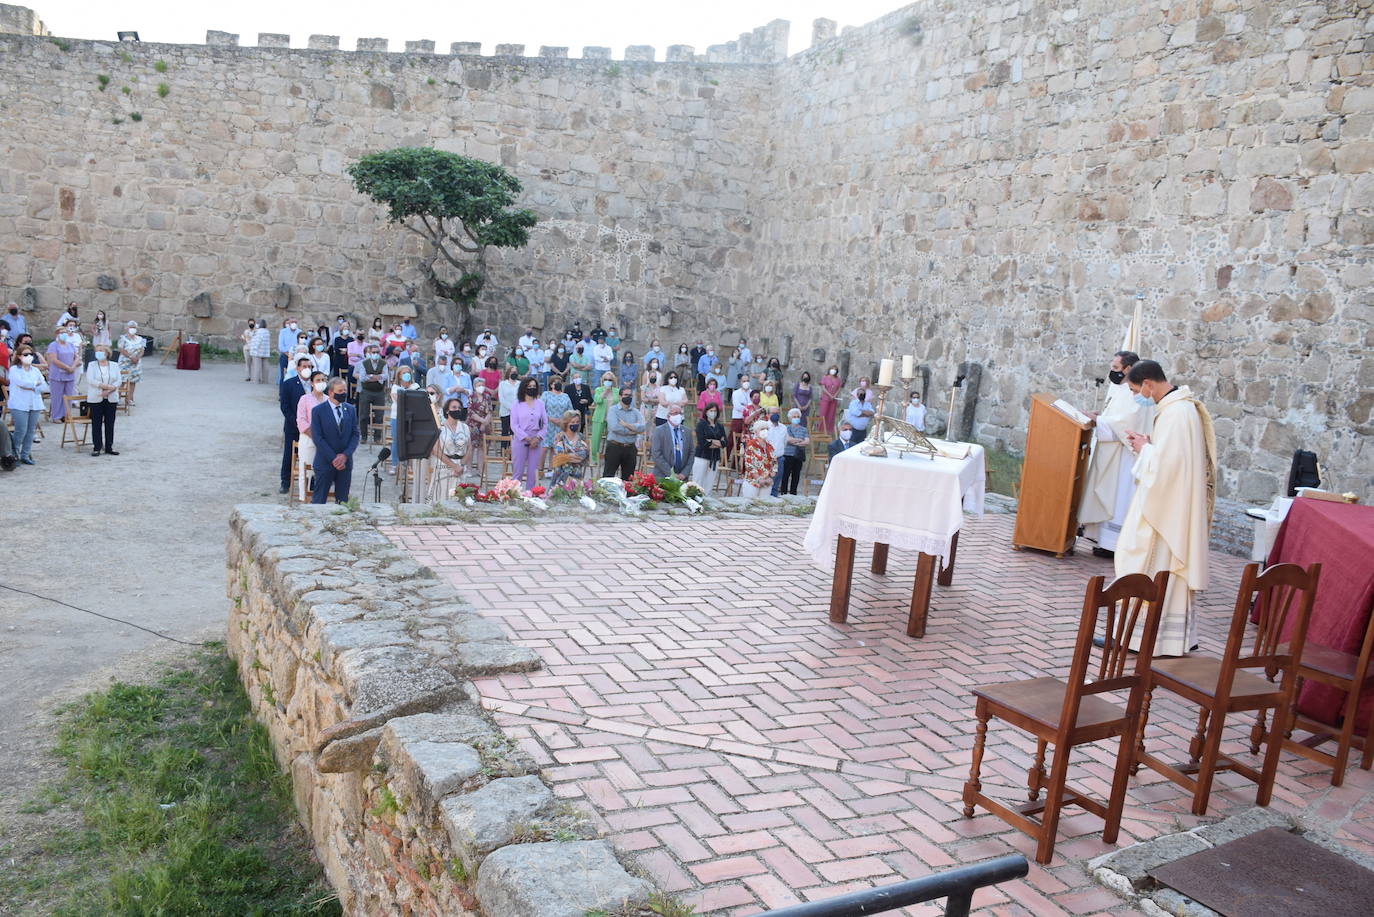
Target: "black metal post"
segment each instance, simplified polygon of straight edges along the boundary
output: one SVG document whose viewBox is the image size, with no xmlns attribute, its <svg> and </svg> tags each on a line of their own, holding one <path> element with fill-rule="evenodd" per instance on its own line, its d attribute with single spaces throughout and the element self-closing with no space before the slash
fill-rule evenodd
<svg viewBox="0 0 1374 917">
<path fill-rule="evenodd" d="M 863 917 L 941 898 L 948 898 L 945 912 L 948 917 L 968 917 L 974 891 L 1011 879 L 1025 876 L 1029 869 L 1028 861 L 1021 855 L 1008 855 L 991 860 L 873 889 L 869 889 L 765 912 L 757 917 Z"/>
</svg>

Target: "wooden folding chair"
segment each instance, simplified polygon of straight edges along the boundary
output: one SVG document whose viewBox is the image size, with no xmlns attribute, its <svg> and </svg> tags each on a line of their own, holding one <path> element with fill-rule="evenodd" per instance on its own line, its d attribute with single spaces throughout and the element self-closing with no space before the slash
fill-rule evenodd
<svg viewBox="0 0 1374 917">
<path fill-rule="evenodd" d="M 378 446 L 390 446 L 392 441 L 390 424 L 387 414 L 388 408 L 384 405 L 370 405 L 369 434 L 375 429 L 381 429 L 381 439 Z"/>
<path fill-rule="evenodd" d="M 1321 564 L 1314 564 L 1306 570 L 1295 564 L 1276 564 L 1260 573 L 1260 565 L 1251 563 L 1244 570 L 1223 658 L 1192 656 L 1156 659 L 1151 666 L 1137 759 L 1193 794 L 1192 813 L 1206 815 L 1213 780 L 1218 769 L 1235 771 L 1258 785 L 1256 805 L 1269 805 L 1280 751 L 1291 715 L 1296 679 L 1297 660 L 1302 654 Z M 1189 763 L 1181 768 L 1173 766 L 1145 752 L 1143 723 L 1147 722 L 1153 692 L 1162 687 L 1200 706 L 1197 729 L 1189 745 Z M 1255 710 L 1259 717 L 1256 728 L 1268 746 L 1261 771 L 1255 769 L 1219 751 L 1227 714 Z M 1258 608 L 1259 620 L 1250 655 L 1242 655 L 1250 609 Z M 1273 728 L 1264 729 L 1264 715 L 1274 709 Z M 1278 685 L 1265 678 L 1266 674 L 1279 676 Z M 1251 740 L 1256 751 L 1261 742 Z"/>
<path fill-rule="evenodd" d="M 977 723 L 970 776 L 963 789 L 963 814 L 970 818 L 978 805 L 1037 840 L 1036 861 L 1045 865 L 1052 859 L 1061 807 L 1074 803 L 1104 819 L 1103 841 L 1111 844 L 1117 837 L 1141 719 L 1143 698 L 1169 574 L 1162 571 L 1152 579 L 1140 573 L 1123 576 L 1104 588 L 1104 576 L 1094 577 L 1088 584 L 1068 680 L 1046 677 L 989 685 L 975 689 Z M 1037 751 L 1028 775 L 1028 803 L 1013 807 L 984 796 L 980 779 L 988 722 L 993 716 L 1037 737 Z M 1074 746 L 1119 737 L 1119 750 L 1110 795 L 1105 804 L 1065 785 L 1070 755 Z M 1104 609 L 1106 641 L 1094 680 L 1088 679 L 1098 618 Z M 1098 695 L 1121 691 L 1128 692 L 1125 710 Z M 1136 632 L 1140 634 L 1139 653 L 1130 658 L 1129 641 Z M 1045 771 L 1046 749 L 1052 743 L 1055 748 L 1049 775 Z"/>
<path fill-rule="evenodd" d="M 1334 688 L 1346 694 L 1338 728 L 1299 714 L 1295 705 L 1285 733 L 1284 748 L 1315 761 L 1333 766 L 1331 785 L 1343 785 L 1351 748 L 1355 744 L 1362 749 L 1361 768 L 1368 771 L 1374 763 L 1374 711 L 1372 709 L 1363 738 L 1354 735 L 1361 695 L 1374 681 L 1370 664 L 1374 654 L 1374 616 L 1370 617 L 1358 656 L 1308 642 L 1304 645 L 1296 670 L 1295 699 L 1300 692 L 1304 681 L 1309 680 Z M 1251 751 L 1257 755 L 1263 730 L 1262 713 L 1252 730 Z M 1334 739 L 1338 745 L 1334 754 L 1319 750 L 1317 746 Z M 1295 729 L 1310 734 L 1306 739 L 1294 740 L 1290 737 Z M 1272 681 L 1274 673 L 1267 673 Z"/>
<path fill-rule="evenodd" d="M 120 383 L 118 390 L 119 402 L 117 412 L 127 415 L 131 413 L 132 407 L 129 395 L 129 382 L 125 380 Z"/>
<path fill-rule="evenodd" d="M 64 395 L 65 415 L 62 425 L 62 434 L 58 447 L 63 448 L 68 442 L 72 443 L 77 451 L 87 444 L 87 435 L 90 429 L 91 421 L 90 417 L 81 415 L 80 407 L 84 402 L 84 397 L 75 395 Z"/>
<path fill-rule="evenodd" d="M 484 439 L 484 444 L 486 460 L 481 477 L 479 481 L 479 486 L 484 486 L 495 469 L 495 476 L 491 479 L 493 483 L 510 476 L 512 467 L 512 458 L 510 446 L 511 437 L 497 434 L 487 434 Z"/>
</svg>

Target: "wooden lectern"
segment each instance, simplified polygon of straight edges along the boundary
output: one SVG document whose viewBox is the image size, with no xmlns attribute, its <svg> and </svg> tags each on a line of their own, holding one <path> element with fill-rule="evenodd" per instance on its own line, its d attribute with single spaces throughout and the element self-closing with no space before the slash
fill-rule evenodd
<svg viewBox="0 0 1374 917">
<path fill-rule="evenodd" d="M 1021 471 L 1019 503 L 1012 543 L 1013 549 L 1031 548 L 1052 552 L 1059 558 L 1073 551 L 1078 526 L 1077 515 L 1089 460 L 1093 423 L 1079 423 L 1054 406 L 1054 397 L 1038 393 L 1033 395 L 1024 457 Z"/>
</svg>

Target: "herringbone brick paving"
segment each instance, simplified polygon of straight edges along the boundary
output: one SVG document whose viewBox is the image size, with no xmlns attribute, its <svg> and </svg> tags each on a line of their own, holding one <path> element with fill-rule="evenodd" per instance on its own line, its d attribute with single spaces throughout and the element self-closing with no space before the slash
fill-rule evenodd
<svg viewBox="0 0 1374 917">
<path fill-rule="evenodd" d="M 1032 842 L 991 815 L 962 818 L 958 797 L 969 766 L 974 720 L 970 689 L 977 684 L 1066 672 L 1087 579 L 1112 572 L 1110 562 L 1083 555 L 1064 559 L 1010 550 L 1011 516 L 966 520 L 953 586 L 935 589 L 927 637 L 918 641 L 903 634 L 915 555 L 894 550 L 886 577 L 867 572 L 868 546 L 859 546 L 849 624 L 827 621 L 830 576 L 799 549 L 808 519 L 660 520 L 637 525 L 546 524 L 392 528 L 389 536 L 448 579 L 484 614 L 503 622 L 515 640 L 539 649 L 544 671 L 477 680 L 485 704 L 541 765 L 559 796 L 583 802 L 620 849 L 635 853 L 664 889 L 678 893 L 703 914 L 740 915 L 916 876 L 1014 851 L 1032 855 Z M 1010 915 L 1121 913 L 1131 909 L 1089 879 L 1081 864 L 1104 851 L 1098 818 L 1068 808 L 1053 864 L 977 897 L 984 913 Z M 1374 854 L 1374 778 L 1355 768 L 1337 790 L 1319 764 L 1284 755 L 1273 806 L 1316 819 L 1350 846 Z M 1197 824 L 1180 789 L 1144 769 L 1131 785 L 1119 846 Z M 984 788 L 1011 800 L 1022 799 L 1034 740 L 993 721 L 983 775 Z M 1220 653 L 1243 562 L 1214 554 L 1212 587 L 1202 601 L 1202 652 Z M 1182 757 L 1195 715 L 1165 694 L 1156 694 L 1148 742 Z M 1115 745 L 1088 746 L 1071 767 L 1070 783 L 1102 797 L 1108 789 Z M 1253 805 L 1253 784 L 1223 773 L 1213 795 L 1209 820 Z M 1250 721 L 1232 720 L 1226 750 L 1240 751 Z"/>
</svg>

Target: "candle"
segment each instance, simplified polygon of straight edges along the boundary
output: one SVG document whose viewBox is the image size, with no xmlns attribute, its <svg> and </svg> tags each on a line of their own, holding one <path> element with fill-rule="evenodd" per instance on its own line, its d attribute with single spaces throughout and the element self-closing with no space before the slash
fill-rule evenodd
<svg viewBox="0 0 1374 917">
<path fill-rule="evenodd" d="M 902 358 L 902 363 L 901 378 L 904 380 L 911 380 L 914 376 L 914 359 L 913 355 L 904 355 Z"/>
<path fill-rule="evenodd" d="M 885 358 L 880 361 L 879 376 L 877 384 L 881 386 L 892 386 L 894 364 L 893 360 L 889 358 Z"/>
</svg>

